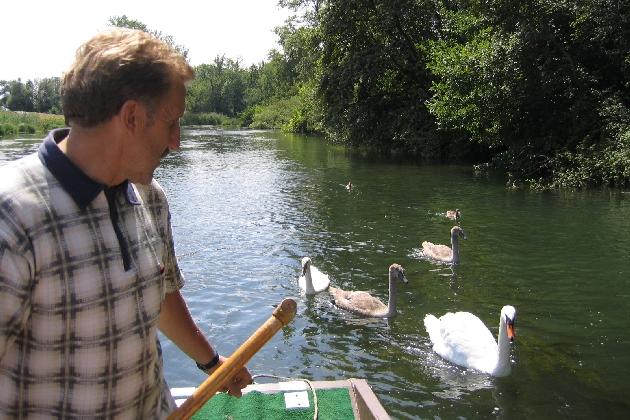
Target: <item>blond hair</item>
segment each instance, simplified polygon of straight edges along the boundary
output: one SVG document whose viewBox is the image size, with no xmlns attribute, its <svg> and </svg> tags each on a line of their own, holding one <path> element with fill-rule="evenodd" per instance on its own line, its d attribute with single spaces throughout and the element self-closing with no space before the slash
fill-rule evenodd
<svg viewBox="0 0 630 420">
<path fill-rule="evenodd" d="M 151 112 L 155 110 L 157 103 L 169 90 L 173 82 L 186 83 L 194 78 L 193 70 L 184 57 L 167 44 L 146 32 L 128 29 L 117 28 L 98 35 L 87 41 L 77 50 L 74 62 L 63 76 L 61 88 L 61 101 L 66 124 L 70 126 L 74 124 L 84 127 L 92 127 L 107 121 L 116 114 L 127 100 L 138 100 L 147 106 Z"/>
</svg>

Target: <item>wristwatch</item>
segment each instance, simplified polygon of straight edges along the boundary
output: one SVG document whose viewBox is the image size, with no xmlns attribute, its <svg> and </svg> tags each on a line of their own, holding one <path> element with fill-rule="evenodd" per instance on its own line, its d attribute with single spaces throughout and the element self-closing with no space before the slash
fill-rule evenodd
<svg viewBox="0 0 630 420">
<path fill-rule="evenodd" d="M 219 361 L 220 357 L 218 353 L 215 353 L 215 355 L 209 362 L 205 364 L 201 364 L 198 362 L 196 362 L 197 367 L 204 372 L 211 369 L 217 365 Z"/>
</svg>

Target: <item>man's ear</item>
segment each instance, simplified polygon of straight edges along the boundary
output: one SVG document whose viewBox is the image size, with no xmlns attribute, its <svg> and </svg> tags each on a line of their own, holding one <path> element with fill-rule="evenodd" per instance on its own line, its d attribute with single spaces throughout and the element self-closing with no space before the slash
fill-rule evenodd
<svg viewBox="0 0 630 420">
<path fill-rule="evenodd" d="M 122 106 L 119 113 L 119 116 L 124 128 L 132 133 L 136 133 L 137 130 L 141 127 L 146 116 L 144 110 L 142 106 L 138 101 L 134 100 L 127 100 Z"/>
</svg>

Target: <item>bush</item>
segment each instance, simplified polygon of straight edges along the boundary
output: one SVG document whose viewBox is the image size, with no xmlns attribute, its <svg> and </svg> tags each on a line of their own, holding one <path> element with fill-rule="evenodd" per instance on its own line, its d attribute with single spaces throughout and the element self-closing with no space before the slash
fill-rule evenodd
<svg viewBox="0 0 630 420">
<path fill-rule="evenodd" d="M 182 118 L 181 123 L 183 126 L 194 125 L 203 125 L 226 126 L 240 126 L 240 120 L 235 118 L 231 118 L 226 116 L 222 114 L 212 112 L 206 113 L 190 113 L 186 112 Z"/>
<path fill-rule="evenodd" d="M 21 112 L 17 112 L 0 110 L 0 123 L 3 127 L 2 134 L 4 136 L 15 135 L 19 133 L 34 134 L 44 134 L 54 128 L 65 127 L 64 117 L 60 115 L 47 114 L 41 113 Z"/>
<path fill-rule="evenodd" d="M 65 127 L 65 124 L 61 121 L 51 120 L 53 119 L 45 121 L 42 122 L 42 130 L 46 133 L 52 130 L 57 128 L 61 128 Z"/>
<path fill-rule="evenodd" d="M 300 105 L 298 95 L 287 99 L 277 99 L 265 105 L 259 105 L 254 108 L 253 122 L 248 127 L 256 129 L 279 129 L 289 125 L 292 118 L 297 112 Z"/>
<path fill-rule="evenodd" d="M 35 127 L 29 124 L 24 123 L 20 123 L 18 126 L 18 133 L 23 134 L 34 134 L 36 131 Z"/>
<path fill-rule="evenodd" d="M 256 107 L 254 106 L 250 106 L 241 113 L 239 117 L 243 126 L 248 128 L 253 121 L 255 113 Z"/>
<path fill-rule="evenodd" d="M 17 127 L 11 124 L 6 123 L 4 124 L 0 124 L 2 128 L 2 135 L 5 136 L 10 136 L 18 134 L 17 133 Z"/>
</svg>

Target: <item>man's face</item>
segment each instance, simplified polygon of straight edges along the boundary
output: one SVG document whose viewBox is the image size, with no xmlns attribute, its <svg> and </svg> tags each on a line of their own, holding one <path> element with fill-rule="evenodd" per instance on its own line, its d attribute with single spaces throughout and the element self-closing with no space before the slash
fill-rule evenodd
<svg viewBox="0 0 630 420">
<path fill-rule="evenodd" d="M 185 86 L 181 83 L 174 83 L 169 92 L 158 103 L 152 117 L 147 114 L 147 123 L 138 138 L 136 161 L 130 163 L 136 166 L 136 170 L 132 171 L 134 178 L 130 178 L 131 181 L 146 184 L 150 183 L 154 172 L 163 157 L 167 155 L 169 151 L 179 149 L 180 143 L 180 119 L 184 112 L 185 104 Z"/>
</svg>

